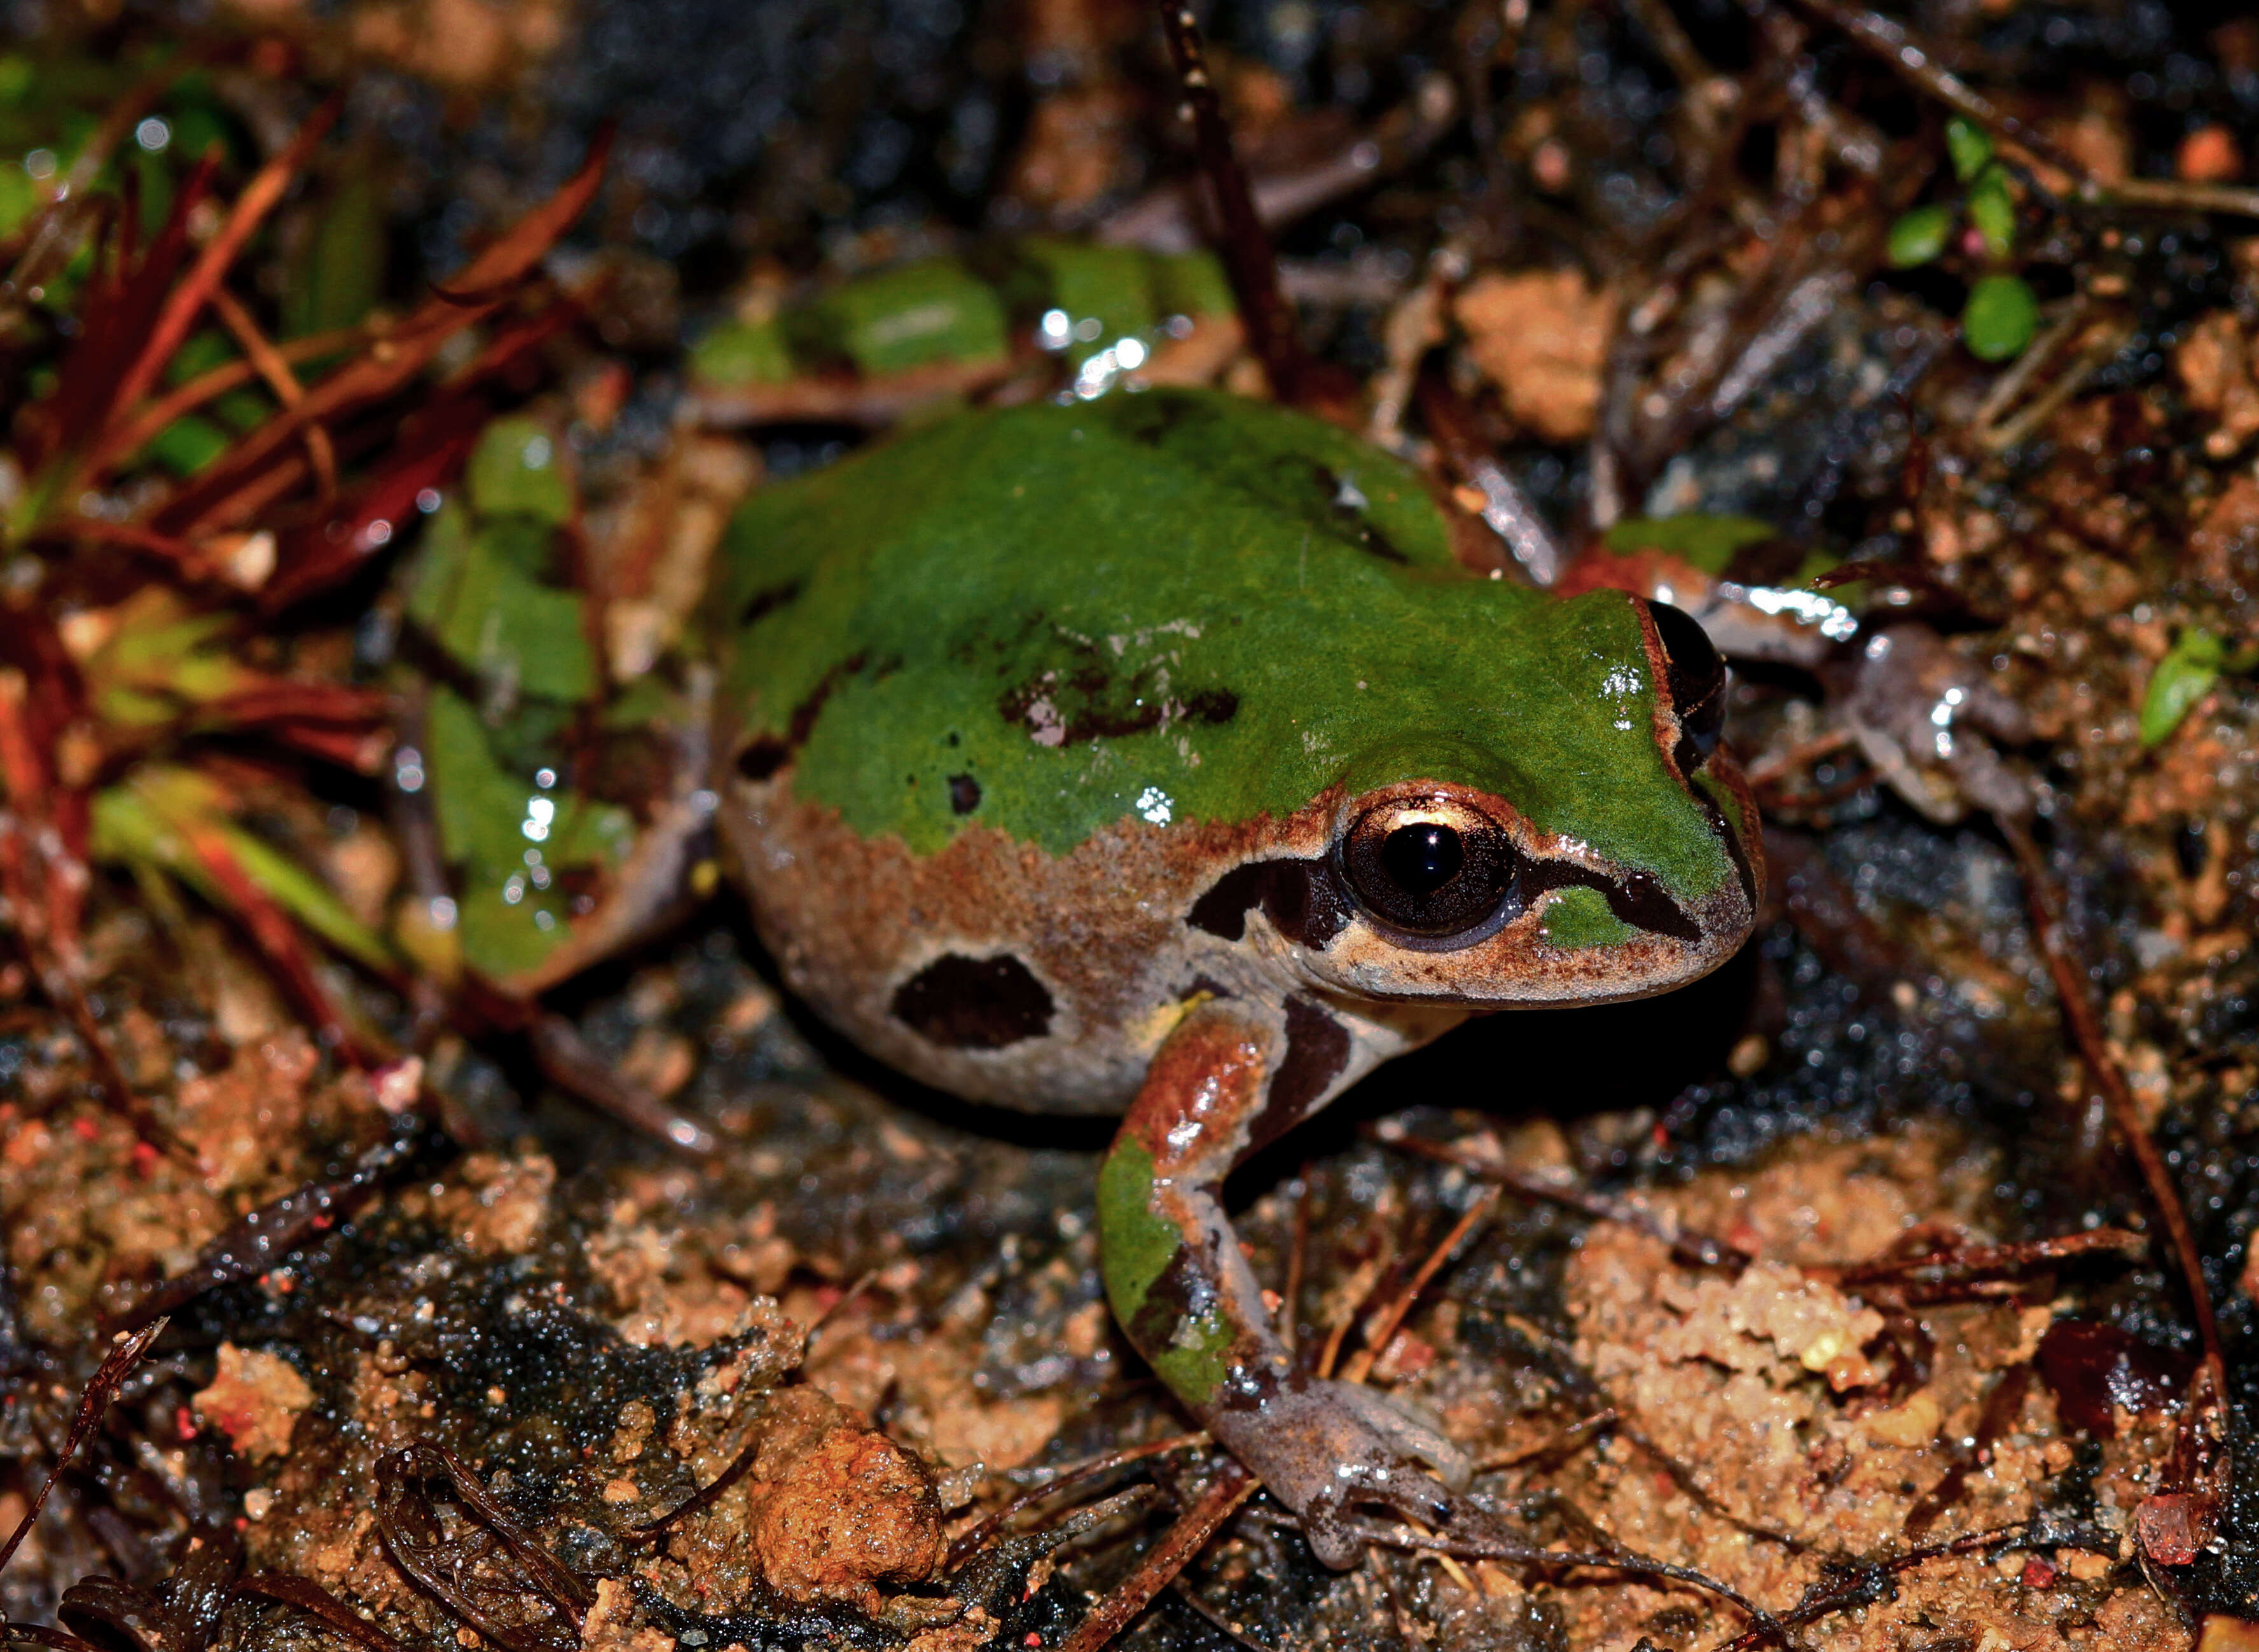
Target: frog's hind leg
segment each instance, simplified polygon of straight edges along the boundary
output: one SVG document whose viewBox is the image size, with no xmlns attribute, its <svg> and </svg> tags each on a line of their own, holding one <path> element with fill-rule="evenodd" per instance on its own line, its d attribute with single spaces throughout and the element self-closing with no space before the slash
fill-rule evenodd
<svg viewBox="0 0 2259 1652">
<path fill-rule="evenodd" d="M 1315 1553 L 1328 1564 L 1343 1568 L 1358 1559 L 1363 1544 L 1346 1524 L 1371 1506 L 1432 1526 L 1448 1524 L 1455 1504 L 1450 1481 L 1464 1485 L 1468 1466 L 1458 1449 L 1366 1390 L 1313 1377 L 1300 1368 L 1276 1335 L 1251 1268 L 1223 1213 L 1220 1188 L 1232 1166 L 1323 1104 L 1347 1079 L 1346 1033 L 1315 1003 L 1290 1000 L 1284 1024 L 1266 1023 L 1240 1004 L 1211 1000 L 1189 1014 L 1158 1053 L 1101 1171 L 1098 1206 L 1108 1299 L 1131 1341 L 1171 1389 L 1276 1497 L 1301 1516 Z M 1308 1047 L 1329 1029 L 1342 1040 L 1343 1056 L 1313 1083 Z"/>
</svg>

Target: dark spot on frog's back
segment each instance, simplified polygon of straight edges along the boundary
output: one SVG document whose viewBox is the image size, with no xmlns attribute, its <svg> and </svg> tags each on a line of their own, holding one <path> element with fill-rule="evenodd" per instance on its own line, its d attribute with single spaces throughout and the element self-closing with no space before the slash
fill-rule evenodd
<svg viewBox="0 0 2259 1652">
<path fill-rule="evenodd" d="M 1313 466 L 1313 477 L 1325 498 L 1327 507 L 1353 537 L 1360 548 L 1380 560 L 1399 566 L 1408 566 L 1409 558 L 1364 516 L 1365 500 L 1347 480 L 1325 465 Z"/>
<path fill-rule="evenodd" d="M 1115 404 L 1110 409 L 1117 429 L 1128 438 L 1145 445 L 1158 447 L 1198 410 L 1193 397 L 1162 391 L 1133 397 L 1113 398 Z"/>
<path fill-rule="evenodd" d="M 741 627 L 752 625 L 762 618 L 796 600 L 802 593 L 802 583 L 797 580 L 757 592 L 748 601 L 739 615 L 738 623 Z"/>
<path fill-rule="evenodd" d="M 949 777 L 947 786 L 951 811 L 960 816 L 971 814 L 979 807 L 982 798 L 982 790 L 977 780 L 973 775 L 961 773 Z"/>
<path fill-rule="evenodd" d="M 1194 901 L 1185 919 L 1188 925 L 1231 942 L 1244 938 L 1246 914 L 1260 907 L 1281 936 L 1313 950 L 1322 950 L 1347 924 L 1346 904 L 1324 861 L 1285 858 L 1251 862 L 1227 872 Z"/>
<path fill-rule="evenodd" d="M 757 737 L 740 751 L 736 765 L 740 775 L 757 782 L 768 780 L 805 745 L 825 704 L 842 678 L 861 672 L 867 662 L 867 656 L 859 653 L 830 667 L 793 712 L 784 735 L 766 734 Z M 882 663 L 881 673 L 899 666 L 899 660 Z"/>
<path fill-rule="evenodd" d="M 1048 1034 L 1055 1007 L 1052 996 L 1023 961 L 1008 953 L 980 959 L 951 952 L 933 961 L 896 989 L 890 1004 L 893 1015 L 935 1045 L 954 1050 L 994 1050 Z"/>
</svg>

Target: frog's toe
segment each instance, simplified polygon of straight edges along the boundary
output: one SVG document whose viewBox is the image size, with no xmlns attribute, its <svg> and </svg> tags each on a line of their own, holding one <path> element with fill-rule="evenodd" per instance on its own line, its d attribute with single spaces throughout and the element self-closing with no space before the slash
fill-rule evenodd
<svg viewBox="0 0 2259 1652">
<path fill-rule="evenodd" d="M 1402 1454 L 1423 1464 L 1452 1492 L 1464 1491 L 1473 1477 L 1472 1459 L 1443 1434 L 1438 1425 L 1406 1400 L 1358 1385 L 1326 1383 L 1333 1396 Z"/>
<path fill-rule="evenodd" d="M 1258 1406 L 1222 1411 L 1209 1418 L 1211 1430 L 1279 1500 L 1300 1515 L 1313 1551 L 1323 1563 L 1339 1570 L 1356 1563 L 1365 1547 L 1355 1523 L 1375 1513 L 1432 1527 L 1450 1523 L 1458 1503 L 1450 1481 L 1464 1485 L 1470 1468 L 1465 1456 L 1434 1428 L 1373 1392 L 1347 1384 L 1301 1378 L 1269 1394 Z"/>
</svg>

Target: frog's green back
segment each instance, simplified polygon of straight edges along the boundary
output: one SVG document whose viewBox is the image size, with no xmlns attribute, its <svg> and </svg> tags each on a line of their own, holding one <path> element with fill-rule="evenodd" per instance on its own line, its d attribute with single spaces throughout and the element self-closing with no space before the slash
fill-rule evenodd
<svg viewBox="0 0 2259 1652">
<path fill-rule="evenodd" d="M 1158 390 L 1064 407 L 1049 403 L 958 417 L 752 498 L 732 522 L 709 616 L 757 752 L 793 760 L 795 793 L 837 808 L 853 829 L 932 853 L 966 825 L 990 825 L 1058 855 L 1122 820 L 1232 822 L 1293 811 L 1338 781 L 1359 790 L 1415 776 L 1468 784 L 1507 798 L 1536 822 L 1698 894 L 1734 875 L 1716 833 L 1664 765 L 1652 731 L 1653 687 L 1630 599 L 1609 591 L 1564 602 L 1466 571 L 1452 559 L 1444 516 L 1415 472 L 1315 419 L 1214 393 Z"/>
</svg>

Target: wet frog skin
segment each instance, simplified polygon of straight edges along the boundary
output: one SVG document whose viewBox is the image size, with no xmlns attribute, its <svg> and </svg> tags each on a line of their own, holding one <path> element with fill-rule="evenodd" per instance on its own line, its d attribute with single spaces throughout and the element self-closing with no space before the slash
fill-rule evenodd
<svg viewBox="0 0 2259 1652">
<path fill-rule="evenodd" d="M 1459 1455 L 1368 1391 L 1308 1378 L 1280 1347 L 1218 1200 L 1228 1171 L 1379 1064 L 1482 1010 L 1614 1000 L 1668 990 L 1715 968 L 1747 937 L 1760 881 L 1755 805 L 1719 741 L 1723 669 L 1698 626 L 1674 609 L 1610 589 L 1561 602 L 1462 565 L 1460 526 L 1406 465 L 1306 417 L 1206 391 L 1160 391 L 961 416 L 753 497 L 734 522 L 707 616 L 721 682 L 721 823 L 762 934 L 790 986 L 835 1025 L 904 1072 L 970 1098 L 1046 1112 L 1127 1112 L 1101 1173 L 1099 1207 L 1108 1294 L 1131 1341 L 1191 1410 L 1302 1519 L 1319 1555 L 1343 1565 L 1360 1551 L 1347 1520 L 1366 1506 L 1449 1525 Z"/>
</svg>

